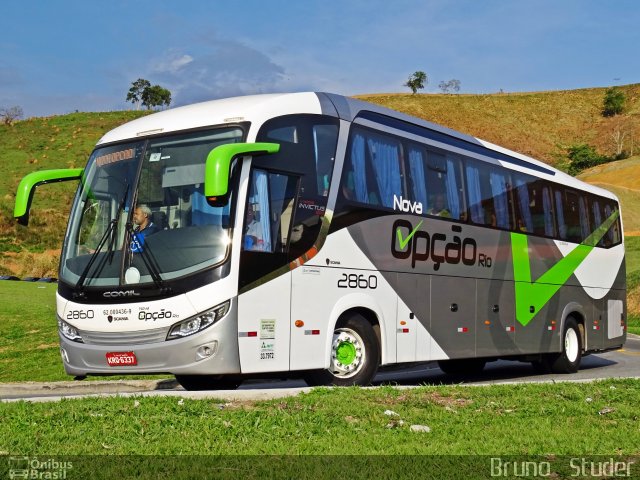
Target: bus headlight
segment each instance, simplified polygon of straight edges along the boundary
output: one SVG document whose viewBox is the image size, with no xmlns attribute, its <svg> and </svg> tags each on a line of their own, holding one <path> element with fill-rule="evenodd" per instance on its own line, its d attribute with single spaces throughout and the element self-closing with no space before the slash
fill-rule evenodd
<svg viewBox="0 0 640 480">
<path fill-rule="evenodd" d="M 58 317 L 58 324 L 60 333 L 66 338 L 76 342 L 83 343 L 83 340 L 79 333 L 77 329 L 63 320 Z"/>
<path fill-rule="evenodd" d="M 210 326 L 222 318 L 228 313 L 230 305 L 230 300 L 209 310 L 190 318 L 177 323 L 171 327 L 166 340 L 169 340 L 186 337 L 201 331 Z"/>
</svg>

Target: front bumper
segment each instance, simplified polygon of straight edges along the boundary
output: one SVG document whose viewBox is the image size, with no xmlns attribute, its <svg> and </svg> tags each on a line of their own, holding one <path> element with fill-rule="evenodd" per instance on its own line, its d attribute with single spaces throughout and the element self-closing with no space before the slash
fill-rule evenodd
<svg viewBox="0 0 640 480">
<path fill-rule="evenodd" d="M 226 316 L 213 325 L 198 333 L 181 339 L 141 344 L 128 343 L 103 345 L 74 342 L 59 334 L 62 359 L 66 373 L 73 376 L 102 375 L 155 374 L 161 373 L 203 375 L 208 374 L 240 374 L 240 364 L 238 344 L 237 313 L 237 301 L 234 299 Z M 106 356 L 107 352 L 135 352 L 138 364 L 134 366 L 108 366 Z M 214 353 L 208 357 L 201 359 L 197 352 L 199 348 L 206 345 L 214 349 Z"/>
</svg>

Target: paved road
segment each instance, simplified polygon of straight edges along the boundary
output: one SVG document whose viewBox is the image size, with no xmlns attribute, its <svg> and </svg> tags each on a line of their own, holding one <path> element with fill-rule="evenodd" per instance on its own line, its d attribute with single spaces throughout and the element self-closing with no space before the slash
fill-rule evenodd
<svg viewBox="0 0 640 480">
<path fill-rule="evenodd" d="M 148 381 L 93 381 L 38 383 L 0 384 L 0 400 L 7 401 L 27 400 L 34 401 L 54 401 L 66 397 L 125 395 L 139 395 L 150 396 L 167 395 L 194 398 L 213 398 L 227 400 L 259 400 L 296 395 L 301 392 L 310 390 L 302 380 L 276 380 L 247 380 L 236 391 L 185 392 L 174 380 Z M 464 384 L 477 385 L 563 381 L 588 381 L 607 378 L 640 378 L 640 336 L 630 335 L 623 349 L 583 358 L 580 371 L 575 374 L 537 374 L 529 363 L 498 361 L 489 363 L 482 374 L 465 380 Z M 379 372 L 374 381 L 374 385 L 390 384 L 405 388 L 422 385 L 435 385 L 460 383 L 460 379 L 452 379 L 435 366 L 429 365 L 419 365 L 408 368 L 388 368 Z"/>
</svg>

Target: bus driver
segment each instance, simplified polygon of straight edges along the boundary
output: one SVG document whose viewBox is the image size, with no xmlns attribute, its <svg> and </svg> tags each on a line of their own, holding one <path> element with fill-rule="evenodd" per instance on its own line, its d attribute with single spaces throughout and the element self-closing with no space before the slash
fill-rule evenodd
<svg viewBox="0 0 640 480">
<path fill-rule="evenodd" d="M 131 251 L 135 253 L 140 253 L 145 242 L 145 237 L 159 231 L 159 229 L 151 220 L 151 210 L 146 204 L 140 204 L 134 209 L 133 220 L 136 226 L 134 235 L 131 244 Z"/>
</svg>

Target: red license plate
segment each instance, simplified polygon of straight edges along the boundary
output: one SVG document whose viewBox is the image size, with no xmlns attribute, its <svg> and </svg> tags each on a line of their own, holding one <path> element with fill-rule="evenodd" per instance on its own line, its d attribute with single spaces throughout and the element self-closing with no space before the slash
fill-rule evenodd
<svg viewBox="0 0 640 480">
<path fill-rule="evenodd" d="M 107 362 L 109 366 L 133 366 L 137 365 L 137 358 L 134 352 L 107 352 L 106 355 Z"/>
</svg>

